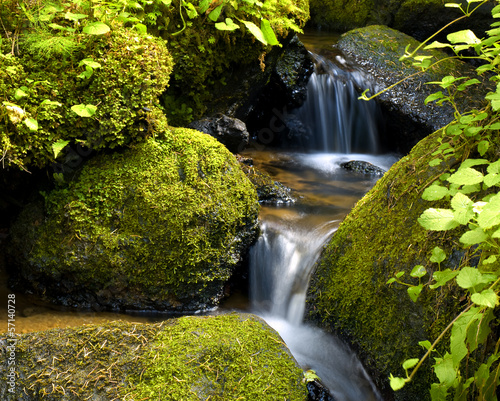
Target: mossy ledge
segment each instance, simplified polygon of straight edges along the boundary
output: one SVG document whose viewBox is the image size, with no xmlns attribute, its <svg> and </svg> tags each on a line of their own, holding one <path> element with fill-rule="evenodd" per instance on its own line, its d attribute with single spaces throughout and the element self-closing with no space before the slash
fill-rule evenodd
<svg viewBox="0 0 500 401">
<path fill-rule="evenodd" d="M 16 346 L 16 395 L 8 393 L 5 379 L 0 385 L 0 397 L 4 400 L 28 401 L 33 400 L 81 400 L 85 399 L 116 400 L 160 399 L 165 400 L 246 400 L 273 401 L 278 400 L 299 401 L 307 399 L 306 385 L 302 382 L 303 374 L 278 334 L 257 316 L 246 314 L 231 314 L 215 316 L 195 317 L 184 317 L 155 324 L 144 324 L 117 322 L 66 329 L 57 329 L 26 334 L 19 337 Z M 3 340 L 2 351 L 7 351 Z M 1 372 L 5 376 L 4 363 Z"/>
<path fill-rule="evenodd" d="M 78 177 L 63 188 L 56 189 L 45 195 L 45 201 L 28 205 L 12 228 L 11 257 L 18 286 L 24 290 L 29 288 L 42 297 L 67 306 L 115 309 L 163 310 L 173 312 L 191 312 L 212 307 L 221 299 L 225 285 L 258 232 L 257 221 L 259 207 L 255 188 L 244 174 L 234 156 L 212 137 L 194 130 L 179 128 L 163 133 L 164 140 L 149 139 L 127 150 L 97 156 L 85 165 Z"/>
<path fill-rule="evenodd" d="M 448 257 L 441 265 L 441 269 L 454 268 L 464 260 L 473 266 L 474 258 L 462 249 L 458 240 L 463 232 L 458 228 L 446 233 L 425 231 L 416 220 L 428 207 L 445 207 L 446 203 L 428 202 L 421 199 L 422 191 L 444 173 L 457 166 L 463 157 L 476 157 L 461 139 L 447 136 L 440 130 L 420 142 L 410 153 L 395 164 L 357 204 L 342 223 L 318 261 L 312 277 L 307 299 L 307 319 L 347 340 L 370 371 L 380 389 L 384 392 L 385 400 L 424 401 L 430 399 L 429 389 L 434 380 L 428 359 L 411 383 L 395 394 L 388 386 L 388 375 L 405 376 L 401 363 L 408 358 L 422 357 L 425 352 L 417 343 L 424 340 L 434 341 L 451 320 L 464 308 L 464 295 L 447 286 L 435 292 L 425 287 L 417 303 L 412 302 L 404 286 L 398 284 L 386 285 L 387 280 L 400 271 L 405 272 L 405 282 L 419 283 L 408 275 L 415 265 L 423 264 L 431 275 L 439 266 L 428 261 L 435 245 L 444 249 Z M 456 149 L 455 158 L 449 158 L 438 166 L 430 167 L 428 163 L 437 156 L 431 155 L 440 144 L 448 142 Z M 490 160 L 497 160 L 500 149 L 496 146 L 487 156 Z M 477 362 L 484 356 L 475 355 Z M 493 143 L 499 143 L 497 135 Z"/>
</svg>

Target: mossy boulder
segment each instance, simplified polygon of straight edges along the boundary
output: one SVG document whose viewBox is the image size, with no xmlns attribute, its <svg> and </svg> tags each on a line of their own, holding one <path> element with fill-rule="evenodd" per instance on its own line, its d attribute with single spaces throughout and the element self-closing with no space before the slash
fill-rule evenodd
<svg viewBox="0 0 500 401">
<path fill-rule="evenodd" d="M 474 67 L 462 61 L 448 58 L 446 54 L 438 50 L 419 51 L 419 55 L 431 56 L 432 63 L 441 62 L 422 73 L 420 68 L 413 66 L 413 60 L 408 59 L 400 61 L 400 57 L 405 54 L 405 47 L 415 50 L 420 43 L 409 36 L 385 26 L 371 26 L 350 31 L 341 36 L 336 46 L 352 62 L 369 75 L 373 88 L 368 95 L 372 95 L 387 88 L 406 78 L 403 82 L 389 89 L 376 98 L 381 105 L 386 118 L 385 141 L 388 148 L 406 153 L 421 139 L 452 121 L 454 117 L 454 109 L 448 102 L 439 107 L 434 101 L 425 105 L 424 100 L 431 94 L 442 90 L 439 86 L 426 83 L 440 81 L 446 76 L 478 78 Z M 492 88 L 485 79 L 482 85 L 474 85 L 457 94 L 455 99 L 459 110 L 463 111 L 482 106 L 486 92 Z"/>
<path fill-rule="evenodd" d="M 202 399 L 227 400 L 240 399 L 270 401 L 280 400 L 299 401 L 308 399 L 302 372 L 277 333 L 262 320 L 253 315 L 231 314 L 227 315 L 171 319 L 159 324 L 141 324 L 120 322 L 30 333 L 17 337 L 16 350 L 16 385 L 14 394 L 8 392 L 8 385 L 4 379 L 0 387 L 0 395 L 3 400 L 61 400 L 97 399 L 102 400 L 123 399 L 198 400 Z M 2 352 L 11 352 L 5 347 L 12 344 L 11 338 L 4 338 L 1 345 Z M 2 372 L 5 378 L 6 364 L 2 364 Z"/>
<path fill-rule="evenodd" d="M 388 386 L 388 375 L 405 376 L 401 365 L 405 359 L 423 357 L 425 350 L 417 344 L 424 340 L 434 341 L 443 330 L 464 307 L 464 294 L 448 287 L 433 291 L 425 287 L 416 303 L 411 300 L 405 286 L 397 284 L 387 285 L 387 281 L 400 271 L 404 272 L 403 280 L 416 285 L 419 280 L 408 276 L 415 265 L 423 265 L 429 273 L 423 280 L 427 280 L 438 269 L 455 268 L 463 261 L 475 265 L 473 253 L 462 249 L 458 240 L 466 228 L 458 228 L 446 233 L 426 231 L 416 220 L 429 207 L 446 207 L 446 201 L 430 202 L 421 199 L 424 189 L 437 180 L 440 175 L 456 168 L 460 161 L 470 150 L 461 139 L 450 137 L 439 131 L 420 141 L 412 151 L 393 166 L 357 204 L 341 224 L 316 265 L 308 292 L 306 319 L 336 333 L 350 343 L 385 395 L 384 400 L 417 401 L 430 400 L 429 385 L 435 381 L 427 359 L 414 379 L 400 391 L 394 393 Z M 434 167 L 428 165 L 436 156 L 432 154 L 442 143 L 452 143 L 456 150 L 455 156 Z M 428 261 L 436 245 L 445 250 L 447 257 L 440 265 Z M 486 156 L 492 160 L 498 159 L 498 145 Z M 476 363 L 485 356 L 475 355 Z M 492 141 L 498 144 L 498 134 Z M 478 157 L 472 152 L 469 157 Z"/>
<path fill-rule="evenodd" d="M 119 147 L 142 141 L 156 128 L 163 115 L 159 109 L 158 97 L 166 89 L 173 66 L 173 61 L 164 41 L 153 37 L 138 34 L 135 30 L 115 26 L 108 34 L 93 38 L 83 33 L 69 37 L 59 37 L 44 31 L 25 32 L 20 39 L 20 55 L 0 54 L 0 146 L 3 156 L 3 166 L 16 165 L 23 169 L 46 166 L 55 161 L 54 145 L 63 147 L 68 143 L 78 143 L 95 150 Z M 76 105 L 91 105 L 97 107 L 93 115 L 81 116 L 71 109 Z M 64 40 L 66 48 L 59 55 L 54 44 Z M 93 67 L 84 64 L 89 62 Z"/>
<path fill-rule="evenodd" d="M 342 32 L 347 30 L 375 24 L 383 24 L 403 32 L 420 40 L 424 40 L 452 21 L 463 15 L 458 9 L 445 7 L 446 0 L 404 0 L 400 1 L 390 0 L 310 0 L 310 7 L 311 18 L 310 24 L 317 27 Z M 484 5 L 470 17 L 450 27 L 441 34 L 445 37 L 447 33 L 464 29 L 473 29 L 481 37 L 492 21 L 491 10 L 495 3 L 491 2 Z M 461 2 L 463 7 L 468 8 L 465 0 Z"/>
<path fill-rule="evenodd" d="M 130 149 L 96 157 L 86 164 L 77 178 L 64 187 L 45 194 L 45 204 L 31 204 L 22 213 L 12 229 L 12 254 L 15 274 L 23 285 L 41 296 L 66 305 L 118 309 L 155 309 L 171 311 L 193 311 L 215 306 L 223 295 L 224 286 L 257 234 L 257 217 L 259 209 L 255 188 L 245 176 L 233 155 L 211 136 L 189 129 L 172 129 L 162 141 L 150 139 Z"/>
</svg>

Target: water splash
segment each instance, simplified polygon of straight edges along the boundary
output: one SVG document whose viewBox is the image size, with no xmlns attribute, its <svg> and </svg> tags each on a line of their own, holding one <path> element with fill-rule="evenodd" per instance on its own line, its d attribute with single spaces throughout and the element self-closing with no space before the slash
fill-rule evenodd
<svg viewBox="0 0 500 401">
<path fill-rule="evenodd" d="M 328 152 L 350 153 L 354 152 L 374 154 L 378 152 L 378 127 L 380 123 L 380 113 L 376 102 L 359 100 L 358 98 L 360 94 L 356 88 L 367 88 L 371 86 L 370 82 L 366 80 L 361 72 L 354 70 L 346 70 L 329 60 L 318 55 L 312 54 L 316 61 L 315 71 L 311 76 L 308 85 L 307 99 L 303 106 L 295 112 L 310 136 L 310 140 L 307 145 L 309 150 Z M 338 56 L 339 64 L 344 60 Z"/>
<path fill-rule="evenodd" d="M 311 270 L 320 253 L 321 247 L 336 229 L 336 222 L 332 221 L 324 224 L 311 231 L 292 230 L 283 223 L 265 222 L 261 225 L 262 234 L 257 243 L 251 250 L 250 283 L 252 308 L 259 312 L 286 319 L 293 324 L 298 324 L 302 322 L 305 305 L 305 299 Z"/>
</svg>

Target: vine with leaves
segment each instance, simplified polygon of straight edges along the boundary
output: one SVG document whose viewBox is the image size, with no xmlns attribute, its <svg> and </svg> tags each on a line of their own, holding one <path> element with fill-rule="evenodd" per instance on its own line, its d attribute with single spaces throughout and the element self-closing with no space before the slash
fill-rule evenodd
<svg viewBox="0 0 500 401">
<path fill-rule="evenodd" d="M 390 375 L 390 384 L 393 390 L 399 390 L 412 380 L 427 359 L 433 357 L 432 368 L 437 378 L 436 382 L 431 384 L 430 393 L 432 401 L 457 400 L 497 400 L 497 389 L 500 383 L 500 339 L 494 338 L 491 347 L 491 326 L 498 312 L 500 287 L 500 168 L 498 134 L 500 127 L 500 4 L 492 9 L 493 23 L 485 38 L 480 39 L 469 29 L 448 34 L 446 43 L 435 41 L 429 44 L 434 35 L 410 52 L 408 48 L 401 59 L 413 59 L 413 64 L 423 71 L 433 66 L 432 57 L 418 54 L 419 49 L 449 49 L 454 53 L 450 58 L 475 59 L 481 62 L 476 74 L 493 82 L 497 89 L 486 94 L 483 108 L 470 110 L 461 113 L 455 102 L 457 94 L 474 85 L 481 85 L 481 79 L 447 76 L 438 81 L 427 83 L 440 86 L 441 90 L 428 96 L 424 103 L 435 102 L 439 105 L 450 103 L 455 111 L 455 120 L 442 129 L 449 138 L 460 138 L 469 150 L 457 168 L 444 173 L 423 192 L 422 198 L 427 201 L 444 201 L 449 207 L 430 207 L 421 214 L 418 221 L 426 230 L 446 232 L 462 227 L 464 231 L 459 240 L 463 247 L 472 250 L 478 261 L 476 266 L 467 261 L 452 269 L 441 269 L 440 264 L 448 257 L 440 247 L 434 248 L 430 257 L 432 271 L 421 265 L 415 266 L 409 275 L 419 284 L 404 282 L 404 272 L 399 272 L 392 278 L 388 280 L 388 284 L 396 283 L 406 286 L 408 294 L 415 303 L 424 289 L 436 290 L 446 285 L 454 286 L 465 293 L 466 305 L 432 343 L 427 340 L 418 343 L 424 350 L 423 357 L 406 359 L 402 365 L 406 375 L 402 377 Z M 433 154 L 435 158 L 429 162 L 429 166 L 438 166 L 445 160 L 458 155 L 452 141 L 443 141 Z M 463 15 L 439 31 L 470 15 L 487 1 L 467 0 L 466 7 L 458 3 L 447 3 L 447 7 L 457 8 Z M 469 359 L 479 350 L 487 354 L 482 363 L 474 363 Z M 439 354 L 436 348 L 446 342 L 444 354 Z M 360 98 L 369 99 L 366 90 Z"/>
</svg>

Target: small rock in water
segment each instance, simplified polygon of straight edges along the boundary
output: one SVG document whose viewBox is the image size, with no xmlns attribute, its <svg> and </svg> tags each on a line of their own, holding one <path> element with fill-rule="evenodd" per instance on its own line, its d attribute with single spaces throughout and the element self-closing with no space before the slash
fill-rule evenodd
<svg viewBox="0 0 500 401">
<path fill-rule="evenodd" d="M 347 170 L 362 174 L 370 175 L 379 176 L 379 177 L 384 175 L 386 171 L 381 168 L 374 165 L 368 162 L 364 161 L 359 161 L 354 160 L 342 163 L 339 166 Z"/>
</svg>

